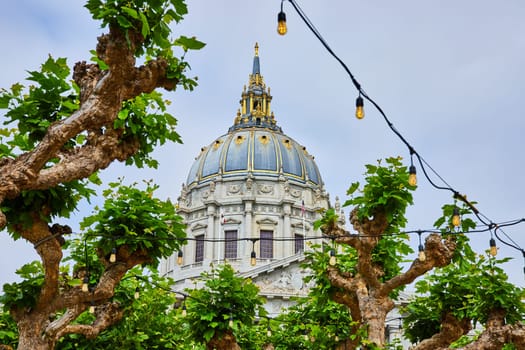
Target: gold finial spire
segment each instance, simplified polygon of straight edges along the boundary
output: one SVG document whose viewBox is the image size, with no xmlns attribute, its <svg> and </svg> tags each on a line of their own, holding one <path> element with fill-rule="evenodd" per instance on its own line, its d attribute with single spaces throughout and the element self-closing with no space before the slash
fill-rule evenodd
<svg viewBox="0 0 525 350">
<path fill-rule="evenodd" d="M 255 44 L 255 56 L 257 57 L 259 54 L 259 46 L 257 42 Z"/>
</svg>

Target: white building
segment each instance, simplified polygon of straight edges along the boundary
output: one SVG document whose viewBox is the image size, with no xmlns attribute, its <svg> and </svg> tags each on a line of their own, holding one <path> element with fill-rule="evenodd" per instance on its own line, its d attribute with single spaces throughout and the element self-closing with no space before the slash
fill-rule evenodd
<svg viewBox="0 0 525 350">
<path fill-rule="evenodd" d="M 278 125 L 274 114 L 271 110 L 272 97 L 260 71 L 258 48 L 256 43 L 252 74 L 241 95 L 240 107 L 232 125 L 226 133 L 201 150 L 190 170 L 178 200 L 178 211 L 187 225 L 188 244 L 182 250 L 183 264 L 177 265 L 178 253 L 161 263 L 161 272 L 176 280 L 175 290 L 194 287 L 192 280 L 214 263 L 226 260 L 244 276 L 253 278 L 269 301 L 267 306 L 271 314 L 277 314 L 283 306 L 287 306 L 290 296 L 308 294 L 302 280 L 304 272 L 299 269 L 298 262 L 304 259 L 305 238 L 321 237 L 321 232 L 313 230 L 313 222 L 320 218 L 319 210 L 329 208 L 329 199 L 313 156 L 309 154 L 306 148 L 284 133 Z M 255 254 L 256 266 L 252 261 Z"/>
<path fill-rule="evenodd" d="M 291 306 L 291 296 L 307 296 L 308 288 L 302 280 L 306 273 L 298 264 L 304 259 L 305 239 L 321 241 L 321 232 L 313 229 L 313 224 L 321 215 L 318 210 L 330 207 L 329 198 L 313 156 L 309 154 L 306 148 L 284 133 L 278 125 L 271 107 L 272 96 L 261 75 L 257 44 L 256 43 L 252 74 L 242 91 L 239 110 L 229 131 L 201 149 L 191 169 L 178 199 L 178 211 L 187 225 L 187 235 L 190 239 L 181 252 L 163 261 L 160 266 L 160 273 L 173 278 L 176 282 L 174 289 L 178 291 L 194 287 L 194 283 L 203 271 L 209 269 L 211 263 L 220 263 L 227 260 L 242 276 L 249 277 L 259 286 L 261 295 L 267 298 L 266 307 L 271 317 L 280 313 L 283 307 Z M 340 206 L 336 198 L 335 208 L 340 211 Z"/>
</svg>

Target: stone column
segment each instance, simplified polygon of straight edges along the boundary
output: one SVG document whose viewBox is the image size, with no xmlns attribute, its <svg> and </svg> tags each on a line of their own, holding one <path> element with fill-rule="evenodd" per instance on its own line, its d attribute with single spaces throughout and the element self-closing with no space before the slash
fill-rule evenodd
<svg viewBox="0 0 525 350">
<path fill-rule="evenodd" d="M 205 238 L 210 239 L 214 239 L 218 238 L 217 233 L 215 229 L 215 224 L 216 208 L 214 204 L 208 204 L 207 209 L 207 214 L 208 218 L 207 223 L 206 234 Z M 220 247 L 219 243 L 205 242 L 204 245 L 204 263 L 207 267 L 211 261 L 217 259 L 217 247 Z"/>
<path fill-rule="evenodd" d="M 283 228 L 282 233 L 283 231 L 283 237 L 288 239 L 292 237 L 291 230 L 291 222 L 290 218 L 291 214 L 291 203 L 284 203 L 283 208 Z M 282 245 L 283 249 L 282 254 L 281 252 L 281 257 L 285 257 L 289 256 L 293 254 L 293 246 L 294 242 L 290 240 L 288 241 L 284 241 Z"/>
</svg>

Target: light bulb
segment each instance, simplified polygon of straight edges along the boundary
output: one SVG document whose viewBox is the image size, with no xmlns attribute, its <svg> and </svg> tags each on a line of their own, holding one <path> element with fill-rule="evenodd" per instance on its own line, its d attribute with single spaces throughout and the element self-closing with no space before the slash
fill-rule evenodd
<svg viewBox="0 0 525 350">
<path fill-rule="evenodd" d="M 279 35 L 285 35 L 287 32 L 286 17 L 285 13 L 281 10 L 278 14 L 278 24 L 277 31 Z"/>
<path fill-rule="evenodd" d="M 355 114 L 358 119 L 363 119 L 364 117 L 364 107 L 363 109 L 364 103 L 363 98 L 360 96 L 358 96 L 356 100 L 356 110 Z"/>
<path fill-rule="evenodd" d="M 95 306 L 93 302 L 91 302 L 91 304 L 89 308 L 89 313 L 94 314 L 95 312 Z"/>
<path fill-rule="evenodd" d="M 423 262 L 426 260 L 426 256 L 423 245 L 420 244 L 419 247 L 418 259 Z"/>
<path fill-rule="evenodd" d="M 88 292 L 89 290 L 89 279 L 87 276 L 83 278 L 83 283 L 81 288 L 82 292 Z"/>
<path fill-rule="evenodd" d="M 231 329 L 232 328 L 234 324 L 232 316 L 231 315 L 228 323 L 228 325 Z"/>
<path fill-rule="evenodd" d="M 116 262 L 116 248 L 112 248 L 109 260 L 111 264 Z"/>
<path fill-rule="evenodd" d="M 252 251 L 251 254 L 250 262 L 251 266 L 255 266 L 256 264 L 256 255 L 255 251 Z"/>
<path fill-rule="evenodd" d="M 187 316 L 187 309 L 185 305 L 183 305 L 182 310 L 182 316 L 185 317 Z"/>
<path fill-rule="evenodd" d="M 330 254 L 329 265 L 331 266 L 335 266 L 337 262 L 337 260 L 335 254 L 335 250 L 333 249 L 330 250 Z"/>
<path fill-rule="evenodd" d="M 454 207 L 452 219 L 452 225 L 456 227 L 458 227 L 460 224 L 459 208 L 455 207 Z"/>
<path fill-rule="evenodd" d="M 140 295 L 140 291 L 139 287 L 136 287 L 134 294 L 134 299 L 137 299 L 135 300 L 139 299 Z"/>
<path fill-rule="evenodd" d="M 269 325 L 267 328 L 267 337 L 271 337 L 272 335 L 271 327 Z"/>
<path fill-rule="evenodd" d="M 418 185 L 417 184 L 417 182 L 416 169 L 414 165 L 411 165 L 409 168 L 409 176 L 408 181 L 409 185 L 414 186 Z"/>
<path fill-rule="evenodd" d="M 177 264 L 179 265 L 182 265 L 183 261 L 183 253 L 180 249 L 178 252 L 177 260 Z"/>
<path fill-rule="evenodd" d="M 491 238 L 489 242 L 490 248 L 489 252 L 491 256 L 495 257 L 497 254 L 497 248 L 496 243 L 494 239 L 495 238 Z"/>
<path fill-rule="evenodd" d="M 335 339 L 335 342 L 339 342 L 339 338 L 336 334 L 334 341 Z"/>
</svg>

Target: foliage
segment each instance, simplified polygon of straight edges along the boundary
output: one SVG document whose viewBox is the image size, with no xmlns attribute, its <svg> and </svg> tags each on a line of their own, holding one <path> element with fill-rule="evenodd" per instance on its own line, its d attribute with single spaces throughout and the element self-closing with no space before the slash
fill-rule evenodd
<svg viewBox="0 0 525 350">
<path fill-rule="evenodd" d="M 163 201 L 152 196 L 154 192 L 159 187 L 148 180 L 145 190 L 136 189 L 136 184 L 129 186 L 122 185 L 122 181 L 110 183 L 109 188 L 102 193 L 106 199 L 103 207 L 92 215 L 84 218 L 81 224 L 81 229 L 87 229 L 85 237 L 95 239 L 94 246 L 103 256 L 108 256 L 113 248 L 117 248 L 117 254 L 120 246 L 125 246 L 131 253 L 137 251 L 147 251 L 151 259 L 151 265 L 156 266 L 161 258 L 167 257 L 180 247 L 185 237 L 184 225 L 180 216 L 176 214 L 173 204 L 169 201 Z"/>
<path fill-rule="evenodd" d="M 96 339 L 90 340 L 78 335 L 73 334 L 66 337 L 57 345 L 57 349 L 64 350 L 77 349 L 81 350 L 88 349 L 113 349 L 117 350 L 134 349 L 181 349 L 180 343 L 192 343 L 183 337 L 185 333 L 180 331 L 183 325 L 179 309 L 172 307 L 177 300 L 175 294 L 170 291 L 170 287 L 173 282 L 171 279 L 160 277 L 156 271 L 143 271 L 138 268 L 130 270 L 119 286 L 115 298 L 121 302 L 126 311 L 122 321 L 102 332 Z M 141 290 L 139 299 L 132 298 L 137 287 Z M 92 317 L 87 311 L 84 321 L 90 322 Z"/>
<path fill-rule="evenodd" d="M 326 294 L 319 293 L 319 289 L 313 288 L 310 292 L 307 298 L 302 298 L 297 300 L 297 304 L 289 308 L 276 318 L 276 324 L 272 327 L 273 331 L 269 341 L 274 344 L 276 349 L 333 349 L 339 342 L 352 336 L 349 332 L 349 326 L 353 324 L 348 309 L 344 306 L 335 302 L 328 298 Z"/>
<path fill-rule="evenodd" d="M 0 301 L 4 306 L 4 311 L 8 311 L 12 307 L 32 307 L 36 304 L 40 291 L 42 285 L 44 281 L 44 273 L 41 262 L 35 261 L 24 265 L 16 271 L 16 274 L 20 276 L 23 280 L 20 282 L 16 282 L 9 284 L 4 284 L 3 288 L 4 294 L 0 296 Z"/>
<path fill-rule="evenodd" d="M 0 89 L 0 109 L 6 109 L 4 125 L 12 124 L 16 127 L 11 129 L 4 128 L 0 130 L 0 158 L 13 157 L 20 153 L 32 150 L 43 138 L 51 124 L 68 116 L 79 108 L 78 94 L 78 88 L 75 83 L 66 81 L 70 71 L 65 58 L 54 59 L 49 56 L 45 63 L 41 65 L 40 71 L 30 71 L 27 79 L 35 83 L 27 89 L 21 84 L 14 84 L 9 91 L 5 89 Z M 37 213 L 48 222 L 54 217 L 68 217 L 77 207 L 78 202 L 82 199 L 89 199 L 95 192 L 88 187 L 89 183 L 100 183 L 95 173 L 91 178 L 62 183 L 51 189 L 23 191 L 19 197 L 6 199 L 1 203 L 0 208 L 6 215 L 9 223 L 8 230 L 15 239 L 20 239 L 19 226 L 27 227 L 32 221 L 31 216 Z M 63 149 L 66 152 L 83 143 L 84 139 L 82 134 L 64 144 Z M 45 167 L 50 168 L 60 160 L 52 158 Z"/>
<path fill-rule="evenodd" d="M 480 256 L 477 260 L 469 265 L 468 269 L 461 268 L 458 264 L 452 264 L 435 272 L 416 284 L 416 291 L 418 295 L 406 308 L 407 315 L 404 320 L 407 338 L 414 342 L 423 340 L 438 332 L 441 321 L 445 313 L 449 312 L 458 319 L 469 319 L 476 323 L 486 324 L 490 312 L 494 310 L 505 310 L 507 322 L 512 324 L 522 321 L 525 317 L 525 305 L 521 302 L 525 296 L 525 290 L 509 283 L 503 269 L 497 266 L 510 259 L 497 259 Z"/>
<path fill-rule="evenodd" d="M 9 313 L 2 308 L 0 308 L 0 345 L 5 345 L 10 346 L 16 348 L 18 341 L 18 333 L 17 326 L 15 322 L 12 318 Z"/>
<path fill-rule="evenodd" d="M 126 160 L 127 165 L 135 164 L 140 169 L 145 163 L 148 167 L 157 168 L 158 162 L 150 156 L 156 145 L 162 145 L 168 140 L 173 142 L 182 143 L 179 135 L 175 130 L 177 120 L 171 115 L 165 112 L 169 101 L 164 101 L 161 94 L 156 91 L 149 93 L 144 93 L 136 97 L 132 100 L 125 101 L 114 123 L 114 128 L 123 130 L 123 139 L 131 138 L 138 139 L 140 146 L 139 151 Z M 159 113 L 150 113 L 150 109 L 155 109 Z"/>
<path fill-rule="evenodd" d="M 53 59 L 50 55 L 45 63 L 41 65 L 41 71 L 29 71 L 28 80 L 36 84 L 29 86 L 28 90 L 20 83 L 13 84 L 10 90 L 0 89 L 0 109 L 6 109 L 4 125 L 13 124 L 19 131 L 5 144 L 10 148 L 0 153 L 1 157 L 13 155 L 17 152 L 31 150 L 42 140 L 51 124 L 70 115 L 79 108 L 78 87 L 74 82 L 66 81 L 70 74 L 70 69 L 65 58 Z M 64 146 L 69 149 L 78 144 L 78 140 L 71 140 Z"/>
<path fill-rule="evenodd" d="M 205 272 L 201 275 L 205 282 L 202 288 L 189 291 L 189 296 L 186 300 L 187 312 L 187 320 L 192 338 L 199 342 L 207 343 L 216 336 L 220 337 L 227 332 L 232 331 L 235 335 L 241 326 L 252 327 L 256 315 L 262 317 L 267 314 L 263 307 L 264 299 L 258 295 L 259 289 L 250 279 L 239 277 L 230 265 L 225 264 L 217 267 L 212 266 L 211 272 Z"/>
<path fill-rule="evenodd" d="M 173 21 L 179 23 L 187 13 L 187 6 L 183 0 L 171 0 L 167 1 L 155 0 L 138 0 L 131 2 L 123 0 L 88 0 L 86 5 L 95 20 L 102 20 L 102 27 L 119 27 L 125 32 L 127 37 L 133 32 L 141 33 L 143 40 L 143 44 L 135 49 L 135 55 L 139 57 L 145 55 L 147 63 L 151 58 L 163 57 L 168 63 L 167 79 L 175 79 L 186 89 L 192 90 L 196 85 L 196 79 L 187 78 L 183 73 L 190 66 L 184 61 L 184 57 L 176 58 L 173 51 L 174 46 L 180 46 L 184 51 L 201 49 L 205 44 L 194 38 L 182 36 L 172 41 L 170 39 L 171 31 L 169 24 Z"/>
<path fill-rule="evenodd" d="M 385 212 L 389 225 L 385 231 L 386 234 L 398 232 L 400 228 L 405 227 L 407 221 L 404 214 L 407 206 L 413 203 L 411 191 L 416 188 L 408 184 L 408 175 L 407 167 L 402 164 L 400 156 L 396 158 L 392 157 L 385 159 L 386 166 L 382 166 L 380 160 L 377 165 L 366 165 L 366 170 L 365 177 L 366 183 L 360 191 L 360 195 L 355 196 L 354 194 L 359 187 L 359 182 L 352 183 L 346 194 L 353 196 L 344 203 L 344 206 L 352 205 L 358 207 L 358 216 L 360 219 L 365 218 L 371 218 L 380 212 Z"/>
</svg>

